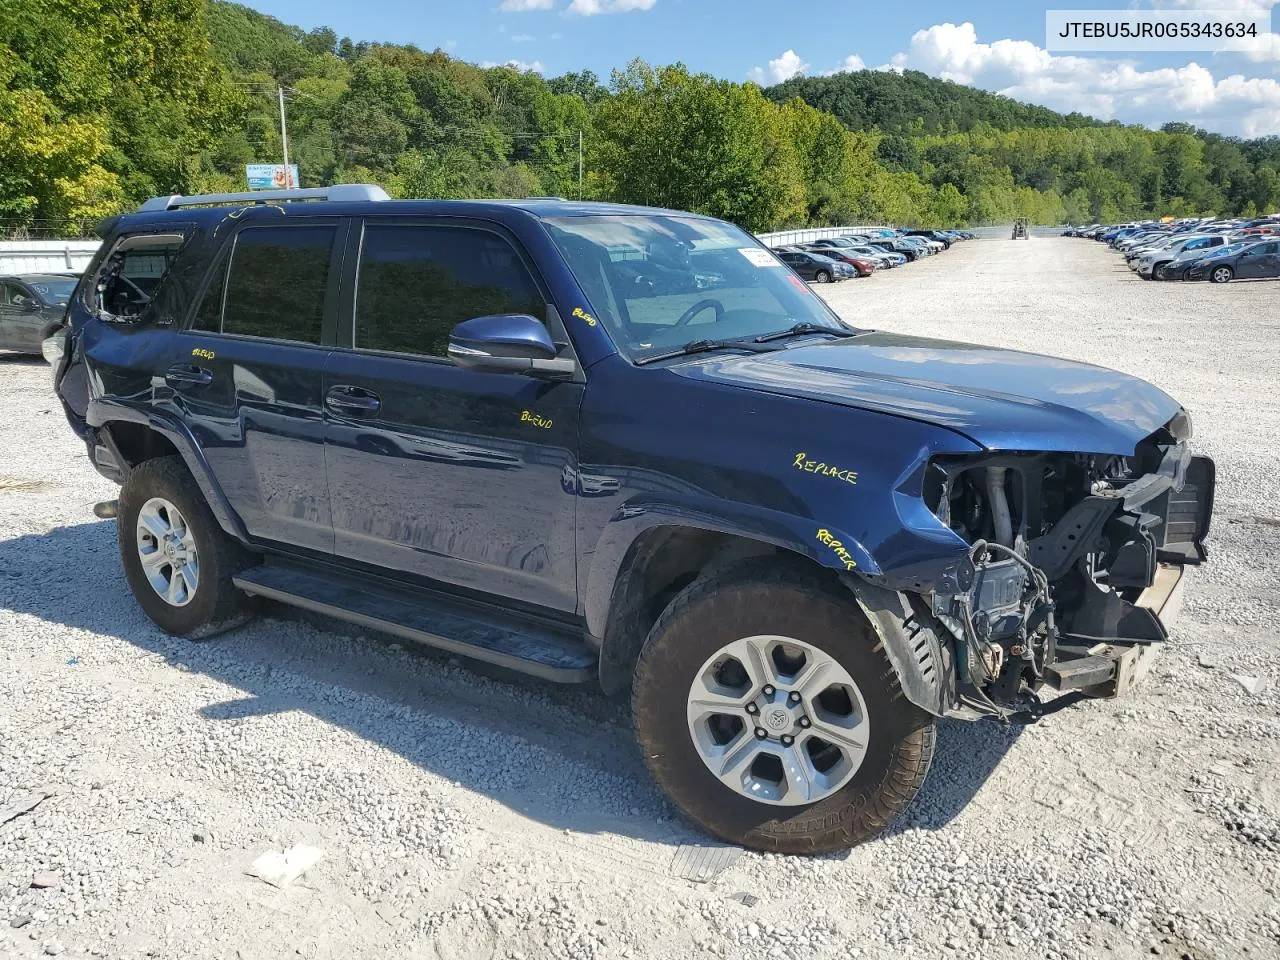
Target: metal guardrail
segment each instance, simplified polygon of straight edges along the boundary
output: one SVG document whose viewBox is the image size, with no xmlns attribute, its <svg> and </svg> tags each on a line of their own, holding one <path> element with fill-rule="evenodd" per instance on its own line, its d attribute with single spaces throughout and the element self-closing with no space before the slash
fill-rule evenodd
<svg viewBox="0 0 1280 960">
<path fill-rule="evenodd" d="M 757 239 L 767 246 L 776 247 L 847 235 L 863 230 L 888 229 L 886 224 L 862 224 L 860 225 L 802 229 L 756 234 Z"/>
<path fill-rule="evenodd" d="M 80 272 L 85 269 L 100 245 L 99 240 L 10 240 L 0 242 L 0 273 L 12 274 L 50 272 L 57 273 Z"/>
</svg>

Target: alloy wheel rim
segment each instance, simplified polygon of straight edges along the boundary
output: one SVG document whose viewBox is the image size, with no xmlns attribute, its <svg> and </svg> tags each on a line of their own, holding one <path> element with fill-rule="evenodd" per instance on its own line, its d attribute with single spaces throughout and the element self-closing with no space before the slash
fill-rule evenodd
<svg viewBox="0 0 1280 960">
<path fill-rule="evenodd" d="M 1218 268 L 1214 274 L 1215 278 L 1220 282 L 1225 282 L 1229 275 L 1229 273 L 1226 268 Z"/>
<path fill-rule="evenodd" d="M 143 573 L 154 592 L 170 606 L 183 607 L 190 603 L 197 591 L 199 582 L 199 561 L 194 538 L 184 517 L 175 505 L 160 496 L 148 499 L 139 512 L 136 527 L 136 546 Z"/>
<path fill-rule="evenodd" d="M 861 766 L 866 755 L 870 732 L 865 701 L 854 679 L 834 658 L 812 645 L 790 637 L 759 635 L 731 641 L 706 660 L 693 679 L 687 701 L 688 728 L 694 747 L 707 769 L 720 781 L 740 795 L 759 802 L 781 806 L 795 806 L 819 802 L 842 788 Z"/>
</svg>

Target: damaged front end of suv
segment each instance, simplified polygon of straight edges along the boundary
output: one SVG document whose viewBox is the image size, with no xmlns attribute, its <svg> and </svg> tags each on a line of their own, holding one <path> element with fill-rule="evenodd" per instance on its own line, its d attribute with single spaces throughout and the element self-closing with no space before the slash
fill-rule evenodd
<svg viewBox="0 0 1280 960">
<path fill-rule="evenodd" d="M 1085 697 L 1111 697 L 1126 693 L 1146 672 L 1154 645 L 1168 638 L 1165 620 L 1177 612 L 1184 568 L 1203 562 L 1215 481 L 1213 460 L 1189 452 L 1190 419 L 1181 411 L 1168 424 L 1138 443 L 1132 456 L 1067 453 L 994 453 L 933 458 L 928 464 L 922 490 L 926 506 L 970 548 L 924 599 L 935 622 L 949 634 L 955 651 L 952 715 L 1030 722 Z M 1036 692 L 1045 684 L 1070 694 L 1044 707 Z"/>
</svg>

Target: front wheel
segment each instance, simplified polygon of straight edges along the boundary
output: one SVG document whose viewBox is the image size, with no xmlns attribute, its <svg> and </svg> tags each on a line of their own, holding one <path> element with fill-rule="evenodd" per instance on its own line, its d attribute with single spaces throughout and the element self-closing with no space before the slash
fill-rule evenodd
<svg viewBox="0 0 1280 960">
<path fill-rule="evenodd" d="M 822 270 L 817 272 L 814 280 L 818 283 L 827 283 L 831 282 L 832 276 L 828 271 Z"/>
<path fill-rule="evenodd" d="M 1233 279 L 1234 275 L 1232 268 L 1227 266 L 1220 266 L 1213 269 L 1210 274 L 1210 280 L 1214 283 L 1225 283 L 1229 282 Z"/>
<path fill-rule="evenodd" d="M 196 483 L 179 457 L 167 457 L 146 461 L 131 471 L 120 492 L 117 525 L 119 547 L 126 577 L 135 596 L 149 618 L 168 633 L 193 639 L 207 637 L 245 622 L 249 617 L 248 599 L 231 583 L 232 576 L 254 563 L 253 557 L 218 526 Z"/>
<path fill-rule="evenodd" d="M 652 775 L 684 813 L 704 829 L 728 841 L 764 851 L 813 854 L 844 849 L 877 835 L 909 804 L 924 781 L 933 757 L 935 720 L 905 699 L 883 650 L 853 599 L 823 574 L 753 562 L 692 584 L 676 597 L 652 629 L 638 662 L 633 690 L 635 729 Z"/>
</svg>

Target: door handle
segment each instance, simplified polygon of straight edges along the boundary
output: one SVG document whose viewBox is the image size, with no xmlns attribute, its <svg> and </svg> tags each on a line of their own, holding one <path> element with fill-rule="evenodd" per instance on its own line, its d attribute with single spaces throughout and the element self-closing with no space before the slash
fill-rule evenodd
<svg viewBox="0 0 1280 960">
<path fill-rule="evenodd" d="M 213 380 L 213 374 L 209 370 L 190 364 L 185 364 L 172 365 L 165 374 L 165 381 L 171 385 L 194 385 L 201 386 L 210 384 Z"/>
<path fill-rule="evenodd" d="M 374 413 L 379 410 L 381 405 L 380 398 L 372 392 L 359 387 L 343 385 L 330 388 L 325 399 L 326 406 L 336 412 L 360 414 Z"/>
</svg>

